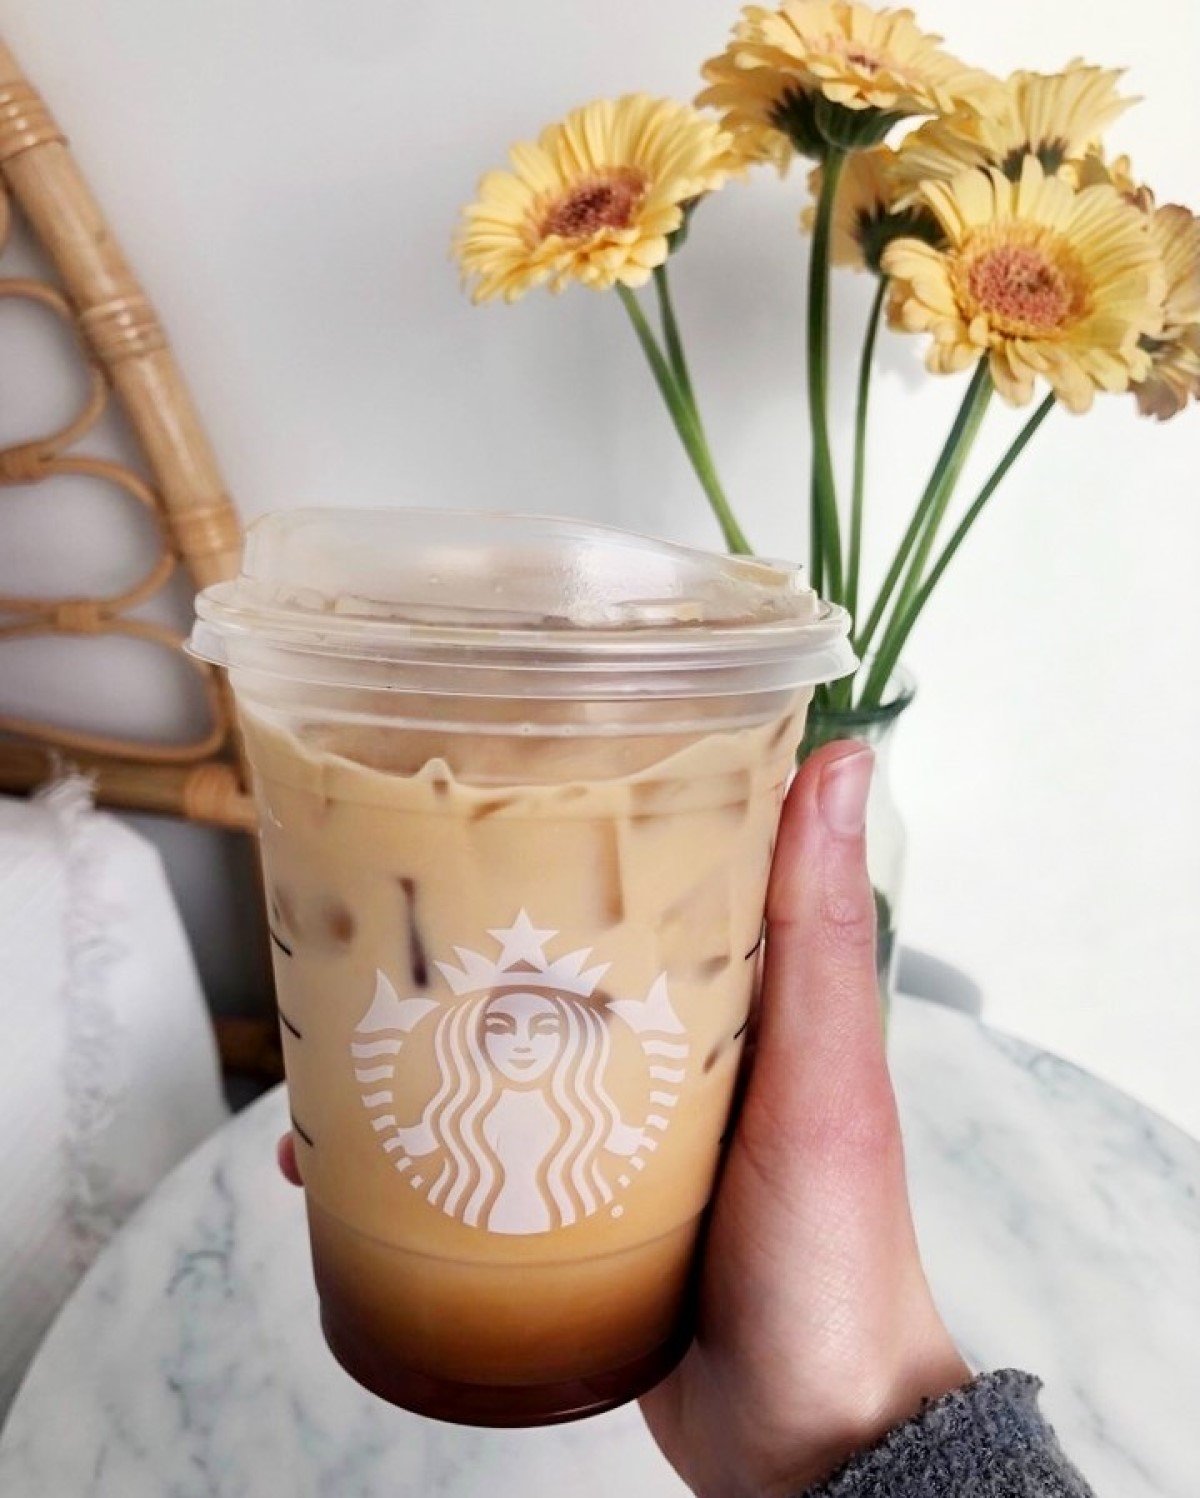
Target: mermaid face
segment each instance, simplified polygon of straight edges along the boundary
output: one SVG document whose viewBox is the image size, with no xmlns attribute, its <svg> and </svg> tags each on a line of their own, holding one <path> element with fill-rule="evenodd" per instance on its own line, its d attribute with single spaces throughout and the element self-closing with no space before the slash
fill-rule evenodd
<svg viewBox="0 0 1200 1498">
<path fill-rule="evenodd" d="M 538 1080 L 551 1068 L 558 1056 L 564 1039 L 564 1020 L 559 1008 L 550 999 L 529 992 L 515 992 L 498 995 L 489 1000 L 484 1011 L 482 1023 L 483 1046 L 491 1066 L 509 1081 L 524 1085 Z"/>
</svg>

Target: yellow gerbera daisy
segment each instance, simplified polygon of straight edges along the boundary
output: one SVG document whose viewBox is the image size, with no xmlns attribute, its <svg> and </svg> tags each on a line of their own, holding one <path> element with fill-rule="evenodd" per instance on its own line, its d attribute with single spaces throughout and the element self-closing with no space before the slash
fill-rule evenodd
<svg viewBox="0 0 1200 1498">
<path fill-rule="evenodd" d="M 1074 182 L 1081 187 L 1104 183 L 1112 186 L 1126 202 L 1146 213 L 1150 237 L 1161 259 L 1165 278 L 1162 308 L 1163 326 L 1160 335 L 1143 337 L 1141 346 L 1150 355 L 1150 373 L 1132 386 L 1141 413 L 1165 421 L 1179 414 L 1192 398 L 1200 399 L 1200 220 L 1181 204 L 1156 207 L 1153 191 L 1134 176 L 1128 155 L 1107 159 L 1101 147 L 1091 148 L 1071 171 Z"/>
<path fill-rule="evenodd" d="M 950 182 L 926 182 L 919 193 L 946 233 L 947 247 L 940 251 L 916 240 L 895 241 L 884 253 L 884 271 L 894 279 L 888 317 L 894 327 L 933 334 L 926 364 L 935 372 L 960 371 L 985 356 L 998 392 L 1013 405 L 1030 401 L 1036 377 L 1042 376 L 1069 410 L 1088 410 L 1096 388 L 1118 392 L 1149 374 L 1150 357 L 1138 340 L 1162 333 L 1163 271 L 1143 214 L 1126 203 L 1111 186 L 1099 185 L 1076 192 L 1067 181 L 1047 174 L 1035 157 L 1026 157 L 1018 183 L 993 168 L 962 173 Z"/>
<path fill-rule="evenodd" d="M 1185 206 L 1166 205 L 1153 211 L 1149 219 L 1150 238 L 1161 258 L 1166 280 L 1161 334 L 1143 339 L 1143 345 L 1150 358 L 1150 372 L 1133 386 L 1140 412 L 1164 421 L 1180 413 L 1192 398 L 1200 399 L 1200 222 Z"/>
<path fill-rule="evenodd" d="M 499 297 L 511 302 L 542 282 L 558 293 L 573 279 L 595 289 L 643 285 L 670 253 L 670 243 L 697 199 L 721 186 L 737 166 L 730 139 L 716 121 L 688 105 L 639 94 L 585 105 L 544 130 L 536 143 L 520 143 L 510 150 L 511 170 L 490 172 L 480 182 L 478 200 L 466 208 L 454 248 L 476 303 Z"/>
<path fill-rule="evenodd" d="M 895 239 L 912 237 L 934 244 L 945 242 L 940 226 L 925 205 L 909 202 L 901 207 L 900 201 L 909 191 L 895 171 L 897 152 L 890 147 L 881 146 L 852 154 L 843 167 L 836 194 L 830 242 L 830 258 L 832 263 L 879 273 L 883 251 Z M 819 197 L 823 171 L 819 165 L 809 175 L 809 185 L 815 199 Z M 801 226 L 811 233 L 815 222 L 815 205 L 810 205 L 802 211 Z"/>
<path fill-rule="evenodd" d="M 854 0 L 787 0 L 776 10 L 747 5 L 724 52 L 704 65 L 708 85 L 697 101 L 721 109 L 724 123 L 749 158 L 786 164 L 794 150 L 821 159 L 830 146 L 860 150 L 880 142 L 895 123 L 909 116 L 978 111 L 992 103 L 995 81 L 939 49 L 940 38 L 919 30 L 909 9 L 879 10 Z"/>
<path fill-rule="evenodd" d="M 985 115 L 933 119 L 909 135 L 901 145 L 897 171 L 913 186 L 928 180 L 946 180 L 971 167 L 995 167 L 1016 181 L 1026 155 L 1036 156 L 1048 173 L 1056 173 L 1066 164 L 1080 160 L 1109 124 L 1136 101 L 1116 93 L 1123 72 L 1091 66 L 1076 58 L 1061 73 L 1014 72 L 1005 82 L 996 108 Z"/>
</svg>

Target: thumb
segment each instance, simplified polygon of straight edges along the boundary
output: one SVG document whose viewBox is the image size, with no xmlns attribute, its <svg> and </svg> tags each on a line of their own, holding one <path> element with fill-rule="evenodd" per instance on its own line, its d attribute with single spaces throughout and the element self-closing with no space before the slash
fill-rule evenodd
<svg viewBox="0 0 1200 1498">
<path fill-rule="evenodd" d="M 875 908 L 865 857 L 865 813 L 873 766 L 871 749 L 856 743 L 834 743 L 809 757 L 796 777 L 785 804 L 767 901 L 767 942 L 757 1053 L 746 1100 L 746 1122 L 756 1135 L 760 1124 L 793 1171 L 800 1157 L 820 1160 L 823 1169 L 848 1168 L 847 1149 L 857 1155 L 869 1141 L 874 1153 L 899 1159 L 898 1123 L 885 1059 L 876 967 Z"/>
</svg>

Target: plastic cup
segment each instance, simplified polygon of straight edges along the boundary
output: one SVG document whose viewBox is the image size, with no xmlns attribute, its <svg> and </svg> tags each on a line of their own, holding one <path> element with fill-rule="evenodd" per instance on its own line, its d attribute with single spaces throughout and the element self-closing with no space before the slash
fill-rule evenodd
<svg viewBox="0 0 1200 1498">
<path fill-rule="evenodd" d="M 464 1423 L 525 1426 L 583 1416 L 634 1398 L 663 1377 L 686 1348 L 694 1249 L 716 1170 L 757 975 L 766 883 L 781 803 L 814 686 L 852 670 L 845 612 L 822 603 L 790 566 L 702 553 L 573 521 L 469 512 L 316 510 L 269 516 L 250 529 L 241 577 L 199 595 L 192 651 L 229 669 L 257 798 L 286 1073 L 325 1335 L 337 1360 L 368 1389 L 412 1411 Z"/>
</svg>

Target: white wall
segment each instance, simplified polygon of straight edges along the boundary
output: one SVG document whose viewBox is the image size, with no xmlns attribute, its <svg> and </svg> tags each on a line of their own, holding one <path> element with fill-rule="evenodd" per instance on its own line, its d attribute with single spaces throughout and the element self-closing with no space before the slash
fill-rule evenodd
<svg viewBox="0 0 1200 1498">
<path fill-rule="evenodd" d="M 687 95 L 700 58 L 719 48 L 734 8 L 724 0 L 609 0 L 603 7 L 538 0 L 464 6 L 397 0 L 0 0 L 4 31 L 52 102 L 170 328 L 245 516 L 300 502 L 518 505 L 595 516 L 701 542 L 714 536 L 614 300 L 580 292 L 510 308 L 471 309 L 460 296 L 446 247 L 458 205 L 508 142 L 588 97 L 641 87 Z M 1198 619 L 1193 577 L 1200 544 L 1195 415 L 1157 431 L 1111 400 L 1086 422 L 1057 413 L 950 576 L 910 656 L 923 686 L 895 765 L 913 836 L 906 937 L 969 969 L 985 988 L 988 1018 L 1076 1058 L 1200 1133 L 1200 851 Z M 793 228 L 803 191 L 799 177 L 729 191 L 705 208 L 675 276 L 717 451 L 754 541 L 774 554 L 803 548 L 802 245 Z M 964 55 L 994 67 L 1055 67 L 1076 53 L 1131 66 L 1130 88 L 1148 99 L 1113 135 L 1165 196 L 1200 202 L 1193 95 L 1200 13 L 1190 0 L 924 1 L 921 14 Z M 873 451 L 872 515 L 881 532 L 895 526 L 923 478 L 957 391 L 917 380 L 913 344 L 890 342 Z M 6 498 L 1 586 L 59 568 L 68 527 L 84 581 L 113 580 L 146 542 L 114 540 L 114 500 L 93 519 L 77 485 L 61 485 L 64 522 L 38 497 Z M 13 440 L 56 404 L 33 316 L 0 307 L 1 441 Z M 95 709 L 123 728 L 135 712 L 161 728 L 185 709 L 174 686 L 133 658 L 106 677 Z M 73 710 L 96 690 L 94 669 L 0 654 L 0 701 L 44 702 L 51 684 Z M 191 866 L 190 916 L 202 951 L 212 954 L 235 913 L 210 850 L 172 852 Z M 843 314 L 861 313 L 868 287 L 850 278 L 837 288 Z M 240 970 L 210 957 L 209 975 L 227 998 Z M 848 332 L 839 373 L 851 371 Z"/>
</svg>

